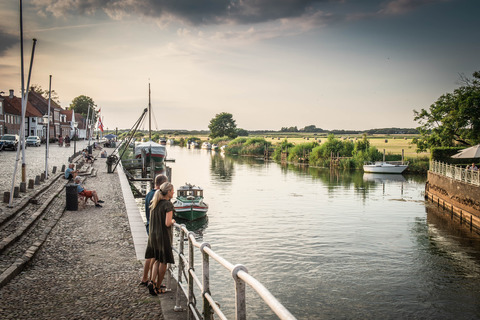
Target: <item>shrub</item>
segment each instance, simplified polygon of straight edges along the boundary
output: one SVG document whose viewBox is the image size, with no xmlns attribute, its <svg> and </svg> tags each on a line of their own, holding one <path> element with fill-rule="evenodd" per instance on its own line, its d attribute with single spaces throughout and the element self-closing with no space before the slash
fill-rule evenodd
<svg viewBox="0 0 480 320">
<path fill-rule="evenodd" d="M 309 143 L 304 143 L 296 145 L 291 149 L 290 149 L 288 157 L 288 161 L 295 162 L 304 162 L 307 155 L 311 153 L 313 149 L 314 148 L 318 146 L 318 142 L 307 142 Z"/>
<path fill-rule="evenodd" d="M 281 161 L 281 153 L 289 150 L 294 147 L 294 144 L 287 141 L 289 140 L 285 139 L 284 139 L 281 144 L 278 144 L 275 149 L 272 158 L 276 161 Z"/>
</svg>

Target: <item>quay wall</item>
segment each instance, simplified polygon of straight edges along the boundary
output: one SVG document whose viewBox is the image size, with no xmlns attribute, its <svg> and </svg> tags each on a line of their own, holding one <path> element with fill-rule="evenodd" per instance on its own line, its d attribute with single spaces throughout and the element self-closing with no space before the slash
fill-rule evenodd
<svg viewBox="0 0 480 320">
<path fill-rule="evenodd" d="M 480 187 L 478 186 L 455 180 L 429 171 L 425 191 L 425 198 L 447 211 L 451 220 L 454 220 L 463 226 L 467 227 L 471 231 L 480 234 Z"/>
</svg>

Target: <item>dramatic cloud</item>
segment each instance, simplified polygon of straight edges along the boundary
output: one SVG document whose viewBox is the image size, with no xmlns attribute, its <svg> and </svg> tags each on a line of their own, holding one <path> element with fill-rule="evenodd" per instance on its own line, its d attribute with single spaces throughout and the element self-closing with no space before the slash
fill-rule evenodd
<svg viewBox="0 0 480 320">
<path fill-rule="evenodd" d="M 433 3 L 446 2 L 450 0 L 394 0 L 389 2 L 388 2 L 380 12 L 384 14 L 403 14 L 414 10 L 423 5 Z"/>
<path fill-rule="evenodd" d="M 173 1 L 163 0 L 54 0 L 34 0 L 33 3 L 41 14 L 51 14 L 57 17 L 69 14 L 91 14 L 102 11 L 115 19 L 120 19 L 131 14 L 137 14 L 166 21 L 179 20 L 189 24 L 198 25 L 233 23 L 260 23 L 280 19 L 300 17 L 304 15 L 312 16 L 319 4 L 329 2 L 342 2 L 342 0 L 233 0 L 179 0 Z"/>
<path fill-rule="evenodd" d="M 4 32 L 0 30 L 0 56 L 3 56 L 7 50 L 19 42 L 19 41 L 18 37 L 12 35 Z"/>
</svg>

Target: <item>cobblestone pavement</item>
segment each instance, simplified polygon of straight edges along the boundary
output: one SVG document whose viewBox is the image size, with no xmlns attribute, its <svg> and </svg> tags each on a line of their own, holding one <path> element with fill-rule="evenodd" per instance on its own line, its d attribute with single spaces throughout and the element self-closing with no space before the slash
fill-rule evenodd
<svg viewBox="0 0 480 320">
<path fill-rule="evenodd" d="M 25 150 L 26 178 L 27 185 L 29 179 L 33 179 L 45 171 L 46 146 L 43 144 L 39 147 L 28 146 Z M 11 190 L 13 174 L 16 160 L 17 152 L 12 150 L 2 150 L 0 153 L 0 190 L 2 197 L 0 200 L 3 200 L 3 192 Z M 69 157 L 73 155 L 74 151 L 73 142 L 70 147 L 61 147 L 57 144 L 49 144 L 49 154 L 48 163 L 49 173 L 51 173 L 55 165 L 58 173 L 63 165 L 67 165 Z M 20 150 L 17 166 L 16 178 L 14 186 L 19 186 L 21 181 L 22 165 L 22 151 Z M 78 141 L 76 147 L 76 152 L 87 147 L 89 141 Z M 25 196 L 32 194 L 35 190 L 28 189 L 26 194 L 21 192 L 20 199 Z M 0 204 L 0 213 L 3 207 Z M 110 151 L 114 149 L 106 149 Z"/>
<path fill-rule="evenodd" d="M 143 269 L 142 263 L 136 259 L 133 243 L 118 175 L 106 173 L 105 158 L 98 158 L 93 165 L 98 172 L 96 177 L 88 177 L 85 184 L 86 188 L 97 190 L 101 199 L 105 200 L 104 208 L 97 208 L 90 202 L 85 208 L 78 211 L 66 211 L 34 258 L 21 273 L 0 290 L 0 319 L 145 319 L 143 318 L 164 319 L 161 304 L 169 304 L 169 310 L 175 297 L 172 291 L 161 297 L 150 297 L 147 289 L 139 284 Z M 63 210 L 65 197 L 60 197 L 49 210 Z M 5 161 L 5 150 L 0 155 L 1 163 Z M 187 313 L 179 313 L 174 318 L 184 317 Z M 106 149 L 110 153 L 114 149 Z"/>
</svg>

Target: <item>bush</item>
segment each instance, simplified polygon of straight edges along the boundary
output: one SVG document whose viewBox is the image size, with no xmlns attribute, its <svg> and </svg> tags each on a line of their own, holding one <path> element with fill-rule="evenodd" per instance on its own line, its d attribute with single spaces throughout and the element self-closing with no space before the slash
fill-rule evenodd
<svg viewBox="0 0 480 320">
<path fill-rule="evenodd" d="M 307 142 L 309 143 L 304 143 L 297 145 L 296 145 L 291 149 L 290 150 L 288 156 L 288 161 L 295 162 L 304 162 L 307 160 L 305 159 L 307 155 L 311 154 L 313 149 L 318 146 L 318 142 Z"/>
<path fill-rule="evenodd" d="M 281 161 L 281 154 L 282 152 L 286 152 L 295 146 L 294 145 L 294 144 L 287 141 L 289 140 L 285 139 L 284 139 L 281 144 L 278 144 L 275 149 L 272 158 L 276 161 Z"/>
<path fill-rule="evenodd" d="M 231 141 L 225 150 L 225 152 L 231 154 L 254 155 L 263 155 L 265 151 L 265 148 L 268 148 L 272 143 L 268 142 L 263 138 L 255 138 L 257 137 L 250 138 L 238 137 Z"/>
<path fill-rule="evenodd" d="M 211 140 L 211 143 L 214 144 L 221 145 L 225 145 L 229 143 L 231 139 L 229 137 L 225 136 L 221 137 L 218 137 Z"/>
</svg>

